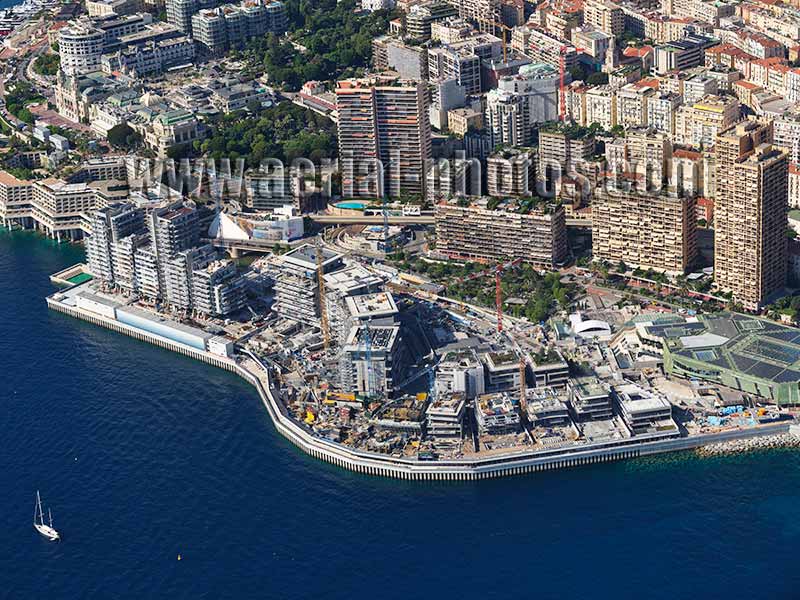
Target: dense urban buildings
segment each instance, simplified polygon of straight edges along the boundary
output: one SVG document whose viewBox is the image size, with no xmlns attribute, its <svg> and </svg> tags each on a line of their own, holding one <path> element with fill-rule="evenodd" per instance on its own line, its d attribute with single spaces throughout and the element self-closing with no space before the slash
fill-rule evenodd
<svg viewBox="0 0 800 600">
<path fill-rule="evenodd" d="M 392 476 L 472 478 L 522 471 L 677 448 L 789 428 L 782 405 L 800 398 L 799 348 L 789 327 L 800 319 L 800 301 L 790 294 L 800 279 L 799 213 L 800 159 L 800 17 L 789 4 L 699 0 L 543 2 L 535 6 L 514 0 L 365 0 L 355 3 L 189 0 L 90 0 L 85 7 L 44 8 L 38 25 L 5 37 L 0 155 L 0 215 L 3 227 L 33 229 L 57 241 L 83 241 L 87 260 L 52 276 L 64 287 L 47 299 L 51 307 L 237 372 L 258 386 L 281 432 L 314 456 Z M 760 312 L 763 319 L 728 311 Z"/>
</svg>

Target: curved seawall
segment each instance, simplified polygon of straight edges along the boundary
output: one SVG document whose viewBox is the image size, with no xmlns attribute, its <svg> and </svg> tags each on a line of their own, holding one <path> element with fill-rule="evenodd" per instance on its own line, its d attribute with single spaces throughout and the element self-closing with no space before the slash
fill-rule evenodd
<svg viewBox="0 0 800 600">
<path fill-rule="evenodd" d="M 420 461 L 361 451 L 315 436 L 312 431 L 293 419 L 280 401 L 269 369 L 258 357 L 246 350 L 241 351 L 242 361 L 237 361 L 196 349 L 130 326 L 110 318 L 62 303 L 51 296 L 47 298 L 48 307 L 54 310 L 236 373 L 255 387 L 277 430 L 307 454 L 349 470 L 371 475 L 418 481 L 428 480 L 467 481 L 531 473 L 670 452 L 689 450 L 726 441 L 781 434 L 789 431 L 790 421 L 712 434 L 653 441 L 644 441 L 634 438 L 626 441 L 540 451 L 522 451 L 499 456 L 469 460 Z"/>
</svg>

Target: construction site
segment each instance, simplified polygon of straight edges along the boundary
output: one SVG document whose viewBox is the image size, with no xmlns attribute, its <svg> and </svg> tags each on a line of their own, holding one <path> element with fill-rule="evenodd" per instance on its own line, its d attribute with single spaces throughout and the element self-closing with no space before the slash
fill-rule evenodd
<svg viewBox="0 0 800 600">
<path fill-rule="evenodd" d="M 319 242 L 260 260 L 260 267 L 275 278 L 274 300 L 268 322 L 246 345 L 278 371 L 280 399 L 289 413 L 315 436 L 359 450 L 419 461 L 486 458 L 523 450 L 533 452 L 665 439 L 782 419 L 779 410 L 756 405 L 756 398 L 708 384 L 701 386 L 665 376 L 662 352 L 632 344 L 631 335 L 646 324 L 667 322 L 672 316 L 650 314 L 638 306 L 599 310 L 536 324 L 504 313 L 503 278 L 520 264 L 519 260 L 493 266 L 468 277 L 494 289 L 495 308 L 486 309 L 415 287 L 384 266 L 337 252 Z M 730 412 L 729 405 L 741 407 L 736 414 Z"/>
</svg>

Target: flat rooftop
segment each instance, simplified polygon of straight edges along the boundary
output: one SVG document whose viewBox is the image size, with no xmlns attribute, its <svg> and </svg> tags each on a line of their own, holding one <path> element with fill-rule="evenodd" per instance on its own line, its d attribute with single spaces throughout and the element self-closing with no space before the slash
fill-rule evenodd
<svg viewBox="0 0 800 600">
<path fill-rule="evenodd" d="M 387 292 L 379 292 L 346 297 L 346 303 L 351 316 L 363 320 L 369 318 L 380 318 L 392 316 L 398 314 L 398 308 L 391 294 Z"/>
<path fill-rule="evenodd" d="M 571 380 L 571 385 L 580 398 L 587 398 L 605 396 L 609 395 L 609 388 L 596 377 L 585 377 Z"/>
<path fill-rule="evenodd" d="M 348 294 L 353 290 L 362 289 L 366 287 L 378 286 L 382 283 L 382 279 L 361 265 L 353 264 L 324 275 L 325 286 L 328 291 L 336 291 L 344 294 Z"/>
<path fill-rule="evenodd" d="M 444 415 L 458 415 L 464 407 L 466 400 L 465 394 L 458 391 L 448 395 L 444 394 L 440 395 L 432 402 L 428 405 L 428 413 L 436 413 Z"/>
<path fill-rule="evenodd" d="M 357 326 L 352 328 L 348 336 L 346 343 L 346 350 L 361 352 L 366 352 L 367 328 L 369 332 L 370 347 L 372 352 L 379 351 L 390 351 L 395 344 L 399 334 L 399 326 L 394 325 L 392 326 L 369 326 L 371 327 Z"/>
<path fill-rule="evenodd" d="M 625 406 L 626 410 L 631 413 L 638 413 L 662 410 L 671 410 L 671 404 L 664 398 L 656 394 L 652 391 L 632 383 L 628 383 L 614 387 L 619 399 L 620 403 Z"/>
<path fill-rule="evenodd" d="M 309 244 L 305 244 L 288 252 L 281 257 L 284 262 L 288 262 L 307 269 L 316 269 L 317 265 L 317 248 Z M 323 247 L 321 250 L 323 269 L 342 259 L 342 255 Z"/>
<path fill-rule="evenodd" d="M 514 352 L 508 351 L 495 351 L 486 353 L 487 363 L 490 369 L 494 370 L 497 369 L 506 369 L 512 366 L 516 368 L 519 366 L 519 357 Z"/>
</svg>

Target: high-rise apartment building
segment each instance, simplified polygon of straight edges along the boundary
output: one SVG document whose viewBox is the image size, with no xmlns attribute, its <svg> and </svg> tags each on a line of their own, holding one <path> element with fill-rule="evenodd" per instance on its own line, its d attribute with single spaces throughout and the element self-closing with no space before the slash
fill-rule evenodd
<svg viewBox="0 0 800 600">
<path fill-rule="evenodd" d="M 33 196 L 33 186 L 31 181 L 21 180 L 8 172 L 0 170 L 0 223 L 9 229 L 14 222 L 20 223 L 29 220 L 32 208 L 31 203 Z"/>
<path fill-rule="evenodd" d="M 496 197 L 517 196 L 527 196 L 533 194 L 535 190 L 535 153 L 531 150 L 514 148 L 501 151 L 488 157 L 486 161 L 487 191 L 488 195 Z"/>
<path fill-rule="evenodd" d="M 523 209 L 522 204 L 515 201 L 507 201 L 491 208 L 487 199 L 479 199 L 468 205 L 454 201 L 440 203 L 435 206 L 435 220 L 438 251 L 450 257 L 493 262 L 519 258 L 526 262 L 551 269 L 565 260 L 568 254 L 565 213 L 561 205 L 540 204 Z"/>
<path fill-rule="evenodd" d="M 531 144 L 531 130 L 527 123 L 522 97 L 507 91 L 496 89 L 486 94 L 486 106 L 484 116 L 484 123 L 490 137 L 492 148 L 500 146 L 526 146 Z"/>
<path fill-rule="evenodd" d="M 487 126 L 494 139 L 494 147 L 500 144 L 531 145 L 534 126 L 540 123 L 557 120 L 558 116 L 558 103 L 559 73 L 554 67 L 545 63 L 523 65 L 517 74 L 500 78 L 497 90 L 493 90 L 487 94 Z M 496 134 L 497 119 L 505 113 L 515 113 L 518 141 L 504 140 Z"/>
<path fill-rule="evenodd" d="M 225 315 L 234 313 L 244 308 L 245 302 L 246 281 L 237 270 L 235 262 L 227 259 L 211 261 L 207 264 L 193 270 L 191 276 L 191 289 L 192 309 L 206 314 L 217 315 Z"/>
<path fill-rule="evenodd" d="M 672 146 L 669 136 L 654 129 L 645 127 L 638 127 L 627 130 L 625 136 L 606 143 L 606 160 L 610 171 L 619 174 L 634 174 L 637 178 L 637 189 L 644 189 L 643 184 L 649 189 L 660 187 L 669 174 L 669 165 L 672 155 Z"/>
<path fill-rule="evenodd" d="M 76 21 L 59 30 L 58 42 L 59 46 L 60 67 L 66 75 L 76 75 L 100 70 L 101 58 L 105 45 L 106 36 L 104 31 L 94 26 L 90 21 Z"/>
<path fill-rule="evenodd" d="M 205 267 L 216 259 L 216 252 L 210 244 L 181 251 L 165 261 L 163 266 L 165 286 L 164 295 L 166 303 L 175 311 L 189 311 L 194 307 L 193 278 L 193 272 Z M 213 310 L 204 310 L 201 312 L 213 313 Z"/>
<path fill-rule="evenodd" d="M 684 144 L 694 146 L 712 146 L 718 133 L 728 128 L 740 118 L 740 105 L 737 99 L 730 97 L 708 96 L 693 105 L 684 105 L 678 108 L 675 114 L 675 124 L 674 141 L 679 144 Z"/>
<path fill-rule="evenodd" d="M 622 8 L 610 2 L 603 0 L 588 0 L 584 5 L 584 23 L 590 26 L 594 29 L 613 36 L 621 35 L 625 29 L 625 20 Z"/>
<path fill-rule="evenodd" d="M 195 40 L 210 53 L 217 55 L 223 53 L 227 48 L 227 33 L 226 20 L 224 15 L 221 11 L 208 9 L 199 11 L 192 16 L 191 21 L 192 34 Z"/>
<path fill-rule="evenodd" d="M 167 22 L 176 26 L 183 32 L 189 35 L 192 35 L 192 18 L 195 13 L 201 9 L 213 6 L 212 2 L 196 0 L 165 0 L 165 6 L 167 18 Z"/>
<path fill-rule="evenodd" d="M 492 23 L 501 21 L 501 2 L 498 0 L 447 0 L 457 9 L 459 17 L 476 22 L 479 26 L 481 31 L 494 32 L 495 28 Z"/>
<path fill-rule="evenodd" d="M 787 195 L 788 155 L 772 145 L 773 133 L 771 123 L 766 124 L 747 120 L 721 132 L 716 139 L 716 165 L 717 173 L 715 205 L 715 282 L 721 289 L 732 291 L 734 299 L 747 309 L 758 310 L 785 286 L 787 274 Z"/>
<path fill-rule="evenodd" d="M 482 61 L 499 60 L 502 56 L 502 39 L 489 34 L 476 34 L 454 43 L 428 48 L 428 76 L 431 81 L 440 81 L 450 79 L 455 79 L 459 85 L 463 87 L 467 94 L 478 94 L 483 91 L 481 73 L 481 67 Z"/>
<path fill-rule="evenodd" d="M 143 211 L 128 203 L 112 204 L 96 211 L 91 221 L 92 225 L 92 235 L 86 240 L 86 247 L 89 269 L 96 279 L 112 284 L 115 282 L 114 247 L 124 238 L 142 230 L 144 223 L 144 216 Z"/>
<path fill-rule="evenodd" d="M 399 80 L 394 77 L 377 75 L 366 79 L 356 79 L 340 81 L 336 91 L 339 119 L 338 126 L 340 159 L 343 164 L 343 194 L 348 197 L 381 197 L 385 194 L 392 197 L 407 194 L 425 197 L 426 163 L 431 157 L 431 133 L 426 89 L 422 83 Z"/>
<path fill-rule="evenodd" d="M 196 42 L 202 45 L 210 54 L 220 54 L 228 49 L 242 46 L 248 39 L 270 33 L 281 33 L 286 30 L 287 20 L 284 4 L 278 0 L 249 0 L 238 4 L 227 4 L 215 9 L 201 10 L 191 17 L 192 34 Z"/>
<path fill-rule="evenodd" d="M 675 116 L 678 109 L 682 103 L 682 96 L 676 93 L 665 92 L 659 93 L 648 99 L 647 106 L 647 125 L 669 135 L 675 134 Z"/>
<path fill-rule="evenodd" d="M 683 274 L 691 267 L 696 255 L 696 200 L 694 196 L 668 191 L 645 192 L 636 190 L 630 181 L 621 179 L 616 187 L 605 185 L 597 190 L 592 205 L 592 251 L 595 260 L 605 260 L 615 264 L 622 261 L 628 265 L 644 268 L 651 268 L 673 274 Z"/>
<path fill-rule="evenodd" d="M 557 193 L 560 189 L 563 178 L 579 171 L 583 164 L 594 156 L 595 150 L 595 138 L 585 129 L 575 125 L 556 124 L 539 129 L 539 157 L 538 178 L 546 183 L 546 188 Z"/>
<path fill-rule="evenodd" d="M 419 4 L 413 5 L 405 16 L 406 35 L 411 38 L 422 41 L 427 40 L 431 38 L 431 27 L 433 23 L 455 16 L 457 13 L 456 8 L 442 0 L 435 0 Z"/>
</svg>

